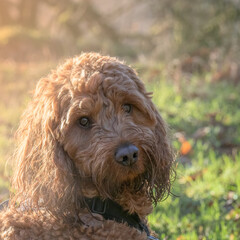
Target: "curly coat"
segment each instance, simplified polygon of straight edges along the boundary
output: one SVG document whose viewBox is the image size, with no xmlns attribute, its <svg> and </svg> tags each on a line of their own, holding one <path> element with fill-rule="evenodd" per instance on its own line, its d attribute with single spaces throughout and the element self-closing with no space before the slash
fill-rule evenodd
<svg viewBox="0 0 240 240">
<path fill-rule="evenodd" d="M 165 124 L 151 100 L 151 93 L 148 93 L 134 70 L 117 59 L 95 53 L 85 53 L 77 57 L 69 59 L 46 77 L 39 80 L 32 100 L 23 115 L 17 134 L 19 144 L 15 156 L 17 162 L 13 183 L 15 192 L 10 202 L 10 206 L 0 214 L 0 238 L 5 240 L 20 239 L 129 239 L 146 239 L 146 233 L 117 222 L 110 220 L 104 220 L 98 215 L 90 214 L 87 209 L 83 207 L 83 197 L 91 198 L 99 195 L 103 199 L 112 199 L 130 213 L 137 213 L 141 220 L 146 222 L 146 217 L 152 210 L 152 203 L 156 203 L 169 194 L 171 185 L 172 167 L 174 156 L 169 142 Z M 132 166 L 124 166 L 114 161 L 114 155 L 118 146 L 127 142 L 134 144 L 139 150 L 138 161 Z M 84 117 L 90 120 L 87 127 L 80 125 L 79 120 Z M 132 106 L 131 112 L 124 111 L 124 103 Z"/>
</svg>

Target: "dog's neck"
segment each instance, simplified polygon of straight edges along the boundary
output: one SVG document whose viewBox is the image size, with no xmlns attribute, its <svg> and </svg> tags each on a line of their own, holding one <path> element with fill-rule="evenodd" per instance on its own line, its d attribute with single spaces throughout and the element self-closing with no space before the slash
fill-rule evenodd
<svg viewBox="0 0 240 240">
<path fill-rule="evenodd" d="M 126 189 L 120 194 L 119 194 L 115 200 L 118 204 L 122 206 L 124 210 L 126 210 L 131 214 L 137 213 L 136 214 L 142 219 L 143 219 L 152 212 L 153 209 L 152 204 L 148 197 L 147 198 L 146 193 L 143 189 L 137 192 L 131 192 Z"/>
<path fill-rule="evenodd" d="M 142 189 L 138 191 L 137 192 L 131 189 L 131 190 L 126 187 L 120 191 L 116 195 L 115 197 L 110 199 L 112 200 L 121 206 L 124 210 L 129 212 L 129 214 L 134 214 L 136 213 L 140 218 L 141 219 L 145 219 L 145 217 L 151 213 L 153 208 L 151 202 L 147 196 L 146 193 L 145 189 Z M 95 186 L 91 183 L 88 183 L 84 189 L 83 188 L 83 193 L 84 197 L 89 198 L 99 197 L 103 199 L 107 199 L 109 197 L 103 196 L 102 196 Z"/>
<path fill-rule="evenodd" d="M 98 214 L 102 216 L 105 220 L 113 220 L 120 223 L 125 223 L 129 225 L 131 227 L 133 227 L 141 231 L 141 232 L 145 231 L 149 236 L 150 234 L 149 230 L 145 223 L 144 219 L 141 220 L 137 213 L 131 214 L 129 214 L 129 212 L 124 210 L 119 204 L 109 199 L 102 200 L 102 199 L 98 197 L 95 197 L 90 199 L 85 197 L 84 201 L 89 210 L 90 211 L 94 214 Z"/>
</svg>

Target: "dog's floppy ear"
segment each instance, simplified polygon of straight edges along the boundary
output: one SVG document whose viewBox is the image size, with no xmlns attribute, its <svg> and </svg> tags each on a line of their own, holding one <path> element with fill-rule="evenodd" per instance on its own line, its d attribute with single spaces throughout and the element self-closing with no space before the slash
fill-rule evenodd
<svg viewBox="0 0 240 240">
<path fill-rule="evenodd" d="M 148 187 L 147 189 L 149 197 L 155 204 L 163 198 L 170 193 L 171 184 L 175 176 L 175 172 L 173 166 L 175 155 L 171 145 L 168 133 L 168 128 L 166 124 L 163 120 L 154 104 L 152 103 L 151 98 L 151 93 L 147 92 L 143 83 L 138 77 L 136 72 L 132 68 L 127 68 L 130 78 L 135 82 L 139 92 L 141 92 L 145 98 L 144 106 L 145 105 L 148 112 L 147 113 L 148 118 L 152 121 L 150 122 L 155 125 L 154 130 L 154 138 L 149 140 L 150 146 L 146 146 L 146 151 L 150 159 L 150 163 L 148 167 L 147 176 L 144 177 L 147 179 Z"/>
<path fill-rule="evenodd" d="M 151 175 L 152 182 L 152 186 L 150 186 L 150 196 L 152 200 L 155 204 L 170 193 L 171 184 L 174 177 L 175 173 L 173 166 L 175 156 L 171 145 L 168 133 L 168 129 L 166 123 L 165 123 L 155 107 L 153 106 L 155 108 L 156 120 L 157 120 L 154 132 L 155 136 L 155 146 L 153 146 L 152 165 L 152 177 Z"/>
<path fill-rule="evenodd" d="M 32 101 L 23 115 L 17 134 L 17 138 L 19 146 L 16 152 L 15 156 L 17 163 L 16 171 L 14 175 L 14 184 L 16 191 L 14 201 L 19 203 L 30 204 L 31 207 L 38 208 L 43 204 L 50 211 L 67 212 L 71 211 L 70 206 L 72 207 L 76 201 L 77 196 L 73 192 L 78 192 L 77 176 L 77 172 L 74 163 L 63 149 L 60 142 L 61 134 L 59 130 L 63 114 L 61 106 L 67 104 L 62 101 L 60 93 L 64 91 L 60 88 L 67 84 L 57 81 L 57 74 L 53 73 L 48 78 L 44 78 L 39 81 Z M 70 101 L 67 96 L 67 91 L 65 88 L 64 101 Z"/>
<path fill-rule="evenodd" d="M 151 94 L 146 91 L 144 84 L 140 81 L 133 69 L 129 69 L 129 73 L 131 74 L 131 79 L 135 82 L 137 86 L 139 91 L 145 96 L 145 103 L 148 107 L 147 106 L 148 115 L 152 121 L 155 125 L 154 130 L 154 138 L 153 140 L 154 144 L 148 147 L 148 152 L 150 159 L 151 164 L 149 165 L 147 180 L 148 178 L 148 194 L 151 199 L 155 204 L 163 198 L 170 193 L 171 184 L 175 176 L 175 172 L 173 166 L 175 155 L 171 145 L 168 133 L 168 128 L 166 124 L 160 115 L 157 109 L 151 100 Z"/>
</svg>

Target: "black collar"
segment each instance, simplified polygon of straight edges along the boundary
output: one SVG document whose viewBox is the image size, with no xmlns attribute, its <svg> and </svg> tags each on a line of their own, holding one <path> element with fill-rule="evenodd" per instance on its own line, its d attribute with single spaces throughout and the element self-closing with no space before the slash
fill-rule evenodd
<svg viewBox="0 0 240 240">
<path fill-rule="evenodd" d="M 85 201 L 89 209 L 92 213 L 96 213 L 101 215 L 107 220 L 113 220 L 120 223 L 126 223 L 131 227 L 133 227 L 141 231 L 145 231 L 149 237 L 150 233 L 147 226 L 142 222 L 137 214 L 131 214 L 131 215 L 126 211 L 124 211 L 122 207 L 118 204 L 110 199 L 102 200 L 98 197 L 93 197 L 95 198 L 85 198 Z"/>
</svg>

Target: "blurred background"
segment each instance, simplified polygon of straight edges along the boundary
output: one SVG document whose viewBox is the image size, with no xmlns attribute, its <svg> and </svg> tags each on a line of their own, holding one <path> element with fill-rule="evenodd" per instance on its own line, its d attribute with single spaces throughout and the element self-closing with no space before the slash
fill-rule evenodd
<svg viewBox="0 0 240 240">
<path fill-rule="evenodd" d="M 172 135 L 172 142 L 177 154 L 176 166 L 177 176 L 173 185 L 172 194 L 164 201 L 158 204 L 149 219 L 150 224 L 161 239 L 176 239 L 180 240 L 191 239 L 239 239 L 240 231 L 240 96 L 240 0 L 173 0 L 124 0 L 120 1 L 108 0 L 40 0 L 0 0 L 0 202 L 8 198 L 13 164 L 11 157 L 15 147 L 14 134 L 19 123 L 21 114 L 31 98 L 31 93 L 38 79 L 46 75 L 67 57 L 71 57 L 85 51 L 94 51 L 120 58 L 137 69 L 148 90 L 154 92 L 153 99 L 163 117 L 169 125 Z"/>
<path fill-rule="evenodd" d="M 56 58 L 63 56 L 71 56 L 82 51 L 98 51 L 124 57 L 130 57 L 137 60 L 156 59 L 167 60 L 188 55 L 193 58 L 193 63 L 203 68 L 207 61 L 214 60 L 222 61 L 235 60 L 239 57 L 240 11 L 240 2 L 236 0 L 195 0 L 193 4 L 186 0 L 169 1 L 165 0 L 152 0 L 148 1 L 126 0 L 121 1 L 105 0 L 97 1 L 71 0 L 67 1 L 61 0 L 44 0 L 40 1 L 26 0 L 0 0 L 0 33 L 1 59 L 12 59 L 20 61 Z"/>
</svg>

